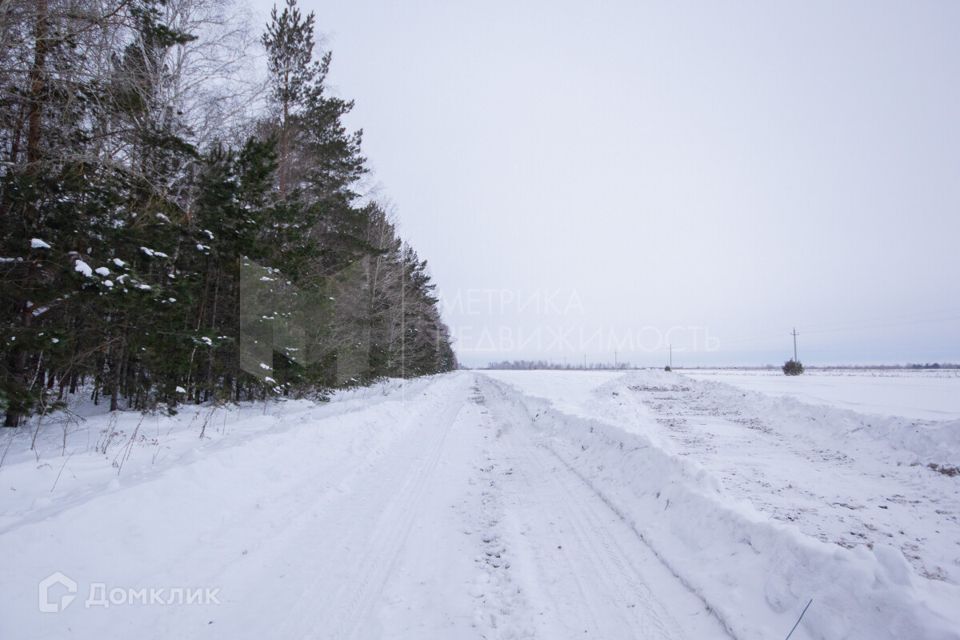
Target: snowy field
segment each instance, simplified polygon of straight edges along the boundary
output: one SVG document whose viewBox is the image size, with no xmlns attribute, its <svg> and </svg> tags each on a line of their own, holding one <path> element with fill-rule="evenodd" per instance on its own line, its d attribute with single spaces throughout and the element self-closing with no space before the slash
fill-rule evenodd
<svg viewBox="0 0 960 640">
<path fill-rule="evenodd" d="M 866 413 L 932 420 L 960 419 L 960 370 L 811 370 L 799 377 L 787 377 L 775 371 L 709 370 L 684 371 L 691 378 L 722 381 L 748 390 L 780 395 L 788 395 L 813 404 L 827 404 Z"/>
<path fill-rule="evenodd" d="M 727 373 L 467 371 L 404 383 L 394 382 L 340 394 L 327 404 L 295 401 L 222 408 L 184 408 L 176 417 L 102 414 L 89 408 L 0 436 L 0 541 L 8 551 L 0 577 L 0 638 L 504 638 L 741 638 L 784 638 L 812 599 L 792 638 L 960 638 L 960 475 L 951 475 L 960 461 L 960 377 L 810 375 L 786 384 L 781 377 Z M 911 390 L 926 385 L 929 397 Z"/>
</svg>

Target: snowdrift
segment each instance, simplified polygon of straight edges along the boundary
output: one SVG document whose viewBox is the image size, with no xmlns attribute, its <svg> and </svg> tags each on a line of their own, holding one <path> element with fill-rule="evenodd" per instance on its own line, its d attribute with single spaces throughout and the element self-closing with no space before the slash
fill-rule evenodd
<svg viewBox="0 0 960 640">
<path fill-rule="evenodd" d="M 734 638 L 784 638 L 809 600 L 814 600 L 794 637 L 820 638 L 960 638 L 960 587 L 917 577 L 900 551 L 888 545 L 847 549 L 815 540 L 758 512 L 750 504 L 727 497 L 716 480 L 694 462 L 670 453 L 643 434 L 629 433 L 615 424 L 560 412 L 548 402 L 523 396 L 499 381 L 488 380 L 492 392 L 499 396 L 505 409 L 501 418 L 511 422 L 533 421 L 542 436 L 542 445 L 582 478 L 618 515 L 628 522 L 679 579 L 702 598 Z M 908 444 L 926 451 L 939 445 L 921 440 Z"/>
<path fill-rule="evenodd" d="M 750 413 L 775 418 L 779 424 L 791 427 L 798 433 L 820 432 L 823 436 L 859 447 L 878 445 L 886 455 L 894 454 L 899 463 L 933 465 L 948 467 L 960 464 L 960 420 L 933 420 L 913 419 L 901 416 L 864 413 L 826 404 L 808 402 L 789 396 L 742 389 L 723 382 L 682 378 L 685 384 L 694 385 L 717 401 L 749 407 Z M 670 379 L 658 374 L 656 378 L 666 384 L 676 383 L 677 378 Z M 646 373 L 644 379 L 651 379 Z"/>
</svg>

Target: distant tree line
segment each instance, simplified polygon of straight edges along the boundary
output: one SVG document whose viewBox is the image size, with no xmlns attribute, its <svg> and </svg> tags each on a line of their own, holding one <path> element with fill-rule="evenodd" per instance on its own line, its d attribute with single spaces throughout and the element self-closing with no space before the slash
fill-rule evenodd
<svg viewBox="0 0 960 640">
<path fill-rule="evenodd" d="M 591 363 L 570 365 L 565 363 L 557 363 L 541 360 L 513 360 L 509 361 L 492 362 L 488 364 L 486 368 L 492 370 L 625 370 L 633 368 L 629 363 Z"/>
<path fill-rule="evenodd" d="M 255 35 L 228 0 L 3 0 L 0 4 L 0 398 L 7 426 L 16 426 L 32 413 L 53 408 L 69 394 L 83 391 L 115 408 L 147 409 L 185 402 L 256 399 L 278 394 L 303 394 L 387 376 L 413 376 L 449 370 L 457 365 L 425 262 L 401 240 L 384 207 L 360 193 L 367 170 L 359 131 L 348 131 L 343 122 L 353 103 L 331 95 L 325 83 L 332 59 L 328 51 L 315 56 L 314 14 L 303 15 L 293 0 L 275 8 L 264 33 Z M 267 376 L 245 372 L 240 360 L 241 270 L 254 262 L 297 290 L 330 302 L 312 322 L 323 350 L 306 362 L 274 352 Z M 346 348 L 363 351 L 349 379 L 337 374 Z M 258 48 L 266 54 L 268 77 L 259 79 L 251 63 Z M 286 312 L 279 307 L 262 319 L 266 322 Z"/>
<path fill-rule="evenodd" d="M 915 369 L 956 369 L 960 368 L 960 364 L 952 363 L 927 363 L 923 364 L 909 364 L 904 368 Z"/>
</svg>

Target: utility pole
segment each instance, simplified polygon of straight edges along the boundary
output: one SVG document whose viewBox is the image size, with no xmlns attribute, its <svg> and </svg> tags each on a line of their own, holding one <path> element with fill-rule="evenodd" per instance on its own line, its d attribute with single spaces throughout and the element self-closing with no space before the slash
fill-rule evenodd
<svg viewBox="0 0 960 640">
<path fill-rule="evenodd" d="M 615 350 L 614 355 L 614 361 L 615 367 L 614 367 L 616 370 L 618 363 L 618 354 L 617 350 Z"/>
<path fill-rule="evenodd" d="M 799 334 L 797 332 L 795 327 L 792 332 L 794 348 L 794 361 L 798 363 L 797 344 L 797 338 Z"/>
<path fill-rule="evenodd" d="M 670 344 L 669 347 L 669 365 L 672 370 L 672 344 Z"/>
</svg>

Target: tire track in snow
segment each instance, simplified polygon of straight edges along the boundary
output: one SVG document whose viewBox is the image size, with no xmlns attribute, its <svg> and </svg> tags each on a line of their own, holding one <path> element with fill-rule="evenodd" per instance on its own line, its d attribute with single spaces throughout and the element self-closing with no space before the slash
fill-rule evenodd
<svg viewBox="0 0 960 640">
<path fill-rule="evenodd" d="M 555 536 L 566 543 L 558 546 L 570 578 L 575 582 L 580 598 L 588 613 L 589 629 L 601 631 L 601 638 L 684 638 L 677 623 L 656 599 L 640 572 L 625 554 L 612 529 L 617 523 L 610 512 L 599 514 L 594 500 L 583 500 L 584 494 L 582 487 L 574 486 L 565 470 L 544 457 L 545 451 L 538 445 L 523 437 L 524 441 L 511 443 L 524 483 L 534 488 L 533 496 L 541 493 L 562 498 L 549 501 L 556 522 L 562 527 Z"/>
<path fill-rule="evenodd" d="M 334 627 L 338 630 L 330 635 L 336 638 L 354 638 L 367 613 L 381 592 L 408 537 L 424 493 L 442 455 L 447 437 L 460 414 L 460 410 L 451 418 L 449 409 L 438 418 L 441 430 L 432 448 L 413 473 L 407 476 L 398 496 L 393 500 L 378 522 L 373 539 L 368 546 L 377 552 L 364 556 L 357 573 L 362 577 L 358 585 L 347 586 L 334 601 L 339 603 L 346 598 L 345 606 L 333 605 L 334 610 L 339 613 L 339 620 Z"/>
<path fill-rule="evenodd" d="M 543 450 L 550 453 L 570 474 L 578 479 L 582 485 L 588 489 L 626 526 L 632 531 L 635 536 L 669 573 L 681 585 L 692 595 L 702 602 L 704 607 L 717 621 L 722 627 L 726 635 L 731 638 L 736 638 L 727 622 L 686 579 L 680 576 L 655 548 L 648 543 L 645 537 L 637 528 L 633 521 L 626 516 L 611 500 L 594 486 L 591 482 L 572 466 L 558 453 L 547 445 L 540 445 Z"/>
<path fill-rule="evenodd" d="M 522 535 L 536 585 L 524 585 L 531 596 L 538 591 L 549 601 L 547 605 L 561 627 L 550 634 L 592 634 L 606 639 L 643 637 L 672 639 L 725 636 L 730 634 L 708 606 L 668 568 L 627 519 L 611 504 L 553 452 L 536 440 L 523 396 L 492 381 L 484 385 L 497 400 L 498 418 L 504 422 L 503 454 L 519 472 L 513 491 L 517 499 L 510 515 L 521 523 Z"/>
<path fill-rule="evenodd" d="M 523 591 L 513 578 L 512 561 L 514 549 L 508 545 L 503 522 L 505 517 L 503 484 L 514 472 L 513 467 L 504 468 L 504 459 L 496 454 L 503 431 L 496 427 L 487 408 L 481 410 L 480 424 L 486 432 L 483 437 L 487 444 L 481 448 L 482 465 L 476 465 L 476 473 L 470 484 L 481 487 L 477 506 L 476 527 L 480 532 L 481 554 L 474 560 L 481 570 L 470 593 L 478 600 L 474 610 L 474 626 L 479 628 L 482 638 L 520 639 L 537 637 L 529 614 L 529 605 Z M 487 403 L 479 386 L 475 383 L 471 400 L 482 407 Z"/>
<path fill-rule="evenodd" d="M 335 548 L 319 555 L 343 565 L 343 559 L 353 560 L 350 567 L 342 567 L 338 575 L 344 578 L 334 589 L 320 562 L 320 572 L 301 593 L 283 624 L 274 630 L 274 637 L 314 637 L 344 639 L 356 637 L 382 590 L 405 543 L 432 475 L 442 455 L 447 437 L 463 406 L 448 396 L 460 392 L 461 384 L 456 384 L 443 399 L 442 409 L 438 412 L 433 404 L 410 402 L 415 411 L 408 419 L 423 422 L 422 426 L 405 436 L 403 442 L 367 472 L 345 499 L 387 497 L 381 501 L 346 504 L 348 513 L 336 515 L 347 520 L 338 540 L 333 541 Z M 427 446 L 418 436 L 426 437 Z"/>
</svg>

